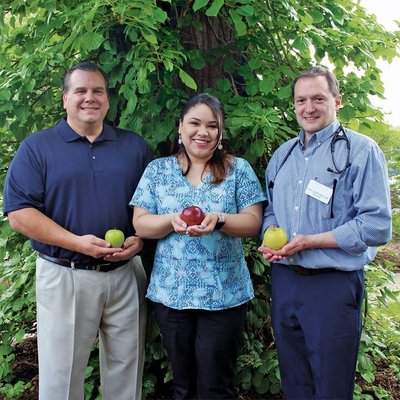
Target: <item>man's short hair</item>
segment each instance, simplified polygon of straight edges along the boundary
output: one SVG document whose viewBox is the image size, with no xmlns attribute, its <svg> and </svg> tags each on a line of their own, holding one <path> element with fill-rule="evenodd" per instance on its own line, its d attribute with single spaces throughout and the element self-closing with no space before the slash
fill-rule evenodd
<svg viewBox="0 0 400 400">
<path fill-rule="evenodd" d="M 84 61 L 77 64 L 76 64 L 66 71 L 64 75 L 63 86 L 63 92 L 66 93 L 70 88 L 70 78 L 72 74 L 75 70 L 81 70 L 89 72 L 100 72 L 103 77 L 105 81 L 105 85 L 107 94 L 108 97 L 110 94 L 109 92 L 108 79 L 105 73 L 99 66 L 94 63 L 88 61 Z"/>
<path fill-rule="evenodd" d="M 340 96 L 339 84 L 334 74 L 326 69 L 320 66 L 313 66 L 306 70 L 301 73 L 295 79 L 292 85 L 292 94 L 294 97 L 294 92 L 295 86 L 298 80 L 302 78 L 306 78 L 318 76 L 322 76 L 326 78 L 328 85 L 329 90 L 334 97 Z"/>
</svg>

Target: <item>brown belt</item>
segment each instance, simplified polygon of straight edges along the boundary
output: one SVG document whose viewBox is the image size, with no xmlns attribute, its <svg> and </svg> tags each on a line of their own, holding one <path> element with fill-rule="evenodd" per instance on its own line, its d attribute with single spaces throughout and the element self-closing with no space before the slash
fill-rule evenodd
<svg viewBox="0 0 400 400">
<path fill-rule="evenodd" d="M 314 275 L 331 272 L 338 271 L 337 269 L 333 268 L 324 268 L 312 269 L 303 267 L 299 265 L 289 265 L 279 264 L 280 266 L 285 267 L 296 272 L 297 274 L 302 275 Z"/>
<path fill-rule="evenodd" d="M 39 257 L 43 259 L 64 267 L 73 268 L 83 270 L 95 271 L 102 272 L 108 272 L 116 269 L 128 263 L 130 260 L 126 260 L 115 262 L 105 263 L 101 263 L 93 265 L 79 265 L 74 263 L 74 262 L 67 259 L 51 257 L 41 253 L 38 253 Z"/>
</svg>

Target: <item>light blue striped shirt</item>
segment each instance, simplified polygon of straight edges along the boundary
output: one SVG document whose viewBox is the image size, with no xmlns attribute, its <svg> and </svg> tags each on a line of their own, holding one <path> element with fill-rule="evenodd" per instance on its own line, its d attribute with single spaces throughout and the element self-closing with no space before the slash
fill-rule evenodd
<svg viewBox="0 0 400 400">
<path fill-rule="evenodd" d="M 298 138 L 292 139 L 280 146 L 273 155 L 266 170 L 267 193 L 268 205 L 264 212 L 263 233 L 269 225 L 277 225 L 285 229 L 288 234 L 289 240 L 299 234 L 310 235 L 332 231 L 339 247 L 338 249 L 326 248 L 303 250 L 283 261 L 284 264 L 295 264 L 310 268 L 321 268 L 332 267 L 347 271 L 360 269 L 374 259 L 378 246 L 387 243 L 391 237 L 391 211 L 389 181 L 385 158 L 378 146 L 371 138 L 345 128 L 350 145 L 349 154 L 344 140 L 336 141 L 334 159 L 339 170 L 346 165 L 347 153 L 351 165 L 340 173 L 329 172 L 327 168 L 335 170 L 331 153 L 331 142 L 334 134 L 340 125 L 336 119 L 334 122 L 312 136 L 306 148 L 304 148 L 304 130 L 300 131 Z M 311 179 L 334 191 L 327 204 L 305 193 Z M 282 161 L 296 141 L 299 141 L 279 171 L 277 172 Z M 274 181 L 273 188 L 268 188 L 270 181 Z"/>
</svg>

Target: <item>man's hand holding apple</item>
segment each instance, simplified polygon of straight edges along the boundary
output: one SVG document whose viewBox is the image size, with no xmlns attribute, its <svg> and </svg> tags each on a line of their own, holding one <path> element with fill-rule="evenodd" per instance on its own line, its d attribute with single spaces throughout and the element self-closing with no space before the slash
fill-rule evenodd
<svg viewBox="0 0 400 400">
<path fill-rule="evenodd" d="M 137 236 L 131 236 L 126 238 L 121 248 L 112 248 L 116 251 L 112 254 L 107 255 L 103 258 L 107 261 L 114 262 L 119 261 L 128 260 L 138 254 L 142 250 L 143 246 L 143 241 Z"/>
<path fill-rule="evenodd" d="M 112 248 L 111 244 L 107 240 L 103 239 L 91 234 L 80 236 L 76 236 L 76 246 L 72 247 L 75 251 L 79 252 L 98 259 L 107 257 L 122 251 L 122 248 Z"/>
<path fill-rule="evenodd" d="M 337 244 L 334 236 L 332 232 L 327 232 L 319 234 L 311 235 L 297 235 L 291 239 L 291 241 L 286 243 L 283 247 L 278 250 L 271 249 L 264 243 L 260 246 L 258 250 L 262 253 L 264 258 L 271 262 L 275 262 L 280 261 L 297 253 L 304 250 L 314 248 L 337 248 Z"/>
<path fill-rule="evenodd" d="M 262 253 L 264 258 L 271 262 L 281 261 L 281 260 L 285 259 L 288 255 L 285 250 L 287 243 L 288 238 L 286 233 L 283 229 L 276 226 L 272 225 L 265 231 L 262 244 L 258 250 Z"/>
</svg>

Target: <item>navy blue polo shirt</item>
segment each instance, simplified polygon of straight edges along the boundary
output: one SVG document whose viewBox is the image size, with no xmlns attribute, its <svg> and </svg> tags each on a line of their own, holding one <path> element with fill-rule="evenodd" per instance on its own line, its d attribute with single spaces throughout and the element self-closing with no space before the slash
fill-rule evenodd
<svg viewBox="0 0 400 400">
<path fill-rule="evenodd" d="M 111 228 L 121 229 L 127 237 L 133 235 L 132 217 L 133 211 L 129 203 L 145 168 L 152 158 L 150 149 L 142 137 L 135 133 L 120 129 L 116 129 L 104 124 L 102 132 L 92 144 L 85 137 L 78 135 L 63 118 L 56 126 L 29 136 L 21 144 L 11 164 L 6 177 L 3 208 L 5 213 L 24 208 L 34 208 L 40 211 L 66 229 L 78 235 L 92 234 L 103 239 L 106 231 Z M 98 263 L 94 258 L 62 248 L 31 240 L 34 249 L 49 256 L 69 259 L 77 263 L 86 265 Z"/>
</svg>

